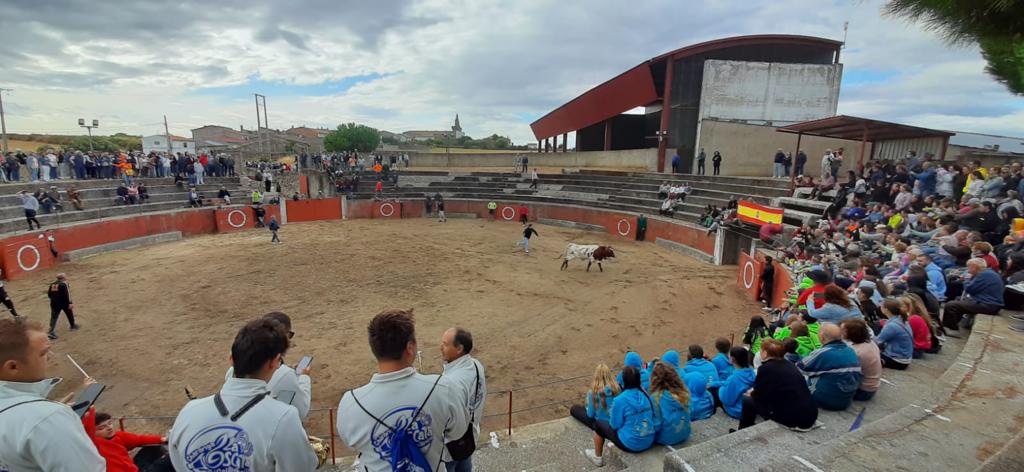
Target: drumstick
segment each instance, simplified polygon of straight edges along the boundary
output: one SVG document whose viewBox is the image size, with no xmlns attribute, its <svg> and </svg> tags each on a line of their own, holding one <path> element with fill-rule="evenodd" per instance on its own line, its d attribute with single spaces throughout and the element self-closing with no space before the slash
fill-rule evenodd
<svg viewBox="0 0 1024 472">
<path fill-rule="evenodd" d="M 66 354 L 68 358 L 71 362 L 85 377 L 89 377 L 89 376 L 79 364 L 72 358 L 70 354 Z"/>
</svg>

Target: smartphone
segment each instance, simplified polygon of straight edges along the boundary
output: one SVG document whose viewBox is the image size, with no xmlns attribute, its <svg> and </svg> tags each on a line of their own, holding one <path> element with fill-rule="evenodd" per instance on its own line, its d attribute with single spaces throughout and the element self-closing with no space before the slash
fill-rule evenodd
<svg viewBox="0 0 1024 472">
<path fill-rule="evenodd" d="M 96 401 L 100 395 L 105 389 L 105 385 L 96 383 L 89 386 L 78 397 L 72 407 L 76 414 L 81 418 L 87 413 L 89 409 Z"/>
<path fill-rule="evenodd" d="M 295 397 L 296 393 L 295 391 L 280 391 L 275 398 L 277 400 L 290 405 Z"/>
<path fill-rule="evenodd" d="M 303 371 L 310 366 L 313 358 L 312 356 L 304 356 L 296 367 L 295 370 L 297 374 L 302 374 Z"/>
</svg>

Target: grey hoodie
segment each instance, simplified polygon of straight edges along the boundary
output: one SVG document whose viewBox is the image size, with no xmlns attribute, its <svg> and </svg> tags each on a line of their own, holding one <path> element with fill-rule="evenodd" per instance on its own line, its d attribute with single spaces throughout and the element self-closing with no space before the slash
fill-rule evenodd
<svg viewBox="0 0 1024 472">
<path fill-rule="evenodd" d="M 391 431 L 361 409 L 353 399 L 353 394 L 372 415 L 392 427 L 398 424 L 409 424 L 417 408 L 423 403 L 438 376 L 420 374 L 411 366 L 401 370 L 385 374 L 374 374 L 370 383 L 344 394 L 339 404 L 337 418 L 337 430 L 342 440 L 350 447 L 359 451 L 359 462 L 370 472 L 391 472 L 387 442 Z M 417 445 L 424 453 L 433 470 L 441 470 L 440 465 L 445 444 L 462 437 L 468 426 L 465 394 L 461 388 L 453 385 L 449 379 L 441 378 L 413 424 L 411 431 Z"/>
</svg>

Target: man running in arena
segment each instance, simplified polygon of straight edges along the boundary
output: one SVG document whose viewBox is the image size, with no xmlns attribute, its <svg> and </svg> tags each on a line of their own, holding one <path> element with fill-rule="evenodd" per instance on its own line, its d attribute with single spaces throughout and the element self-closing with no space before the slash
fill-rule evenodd
<svg viewBox="0 0 1024 472">
<path fill-rule="evenodd" d="M 527 225 L 523 232 L 523 240 L 521 244 L 523 245 L 525 253 L 529 255 L 529 241 L 531 237 L 535 235 L 539 237 L 539 233 L 532 227 L 532 224 L 527 224 Z"/>
<path fill-rule="evenodd" d="M 7 307 L 7 308 L 15 318 L 18 318 L 19 316 L 16 311 L 15 307 L 12 300 L 5 290 L 4 282 L 2 278 L 2 269 L 0 269 L 0 303 Z"/>
<path fill-rule="evenodd" d="M 66 314 L 69 322 L 71 331 L 76 331 L 80 329 L 80 325 L 75 322 L 73 310 L 74 306 L 70 298 L 70 294 L 68 285 L 66 281 L 66 275 L 63 273 L 59 273 L 55 281 L 50 284 L 47 293 L 50 301 L 51 313 L 51 317 L 48 335 L 49 339 L 58 339 L 55 331 L 57 322 L 62 311 Z"/>
</svg>

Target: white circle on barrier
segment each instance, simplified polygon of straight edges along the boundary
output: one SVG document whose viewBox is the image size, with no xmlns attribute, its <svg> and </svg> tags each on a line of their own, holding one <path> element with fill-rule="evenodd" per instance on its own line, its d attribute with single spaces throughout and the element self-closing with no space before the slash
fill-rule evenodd
<svg viewBox="0 0 1024 472">
<path fill-rule="evenodd" d="M 235 209 L 228 213 L 227 218 L 227 223 L 231 226 L 235 228 L 240 228 L 244 226 L 247 222 L 247 215 L 243 211 Z M 241 223 L 235 224 L 232 218 L 234 214 L 240 214 L 243 218 Z"/>
<path fill-rule="evenodd" d="M 24 271 L 29 272 L 37 268 L 41 261 L 41 255 L 39 251 L 35 246 L 30 245 L 26 245 L 21 247 L 18 251 L 17 256 L 17 261 L 20 268 Z M 30 267 L 26 267 L 24 263 L 22 258 L 23 254 L 26 250 L 30 250 L 35 253 L 35 261 Z"/>
<path fill-rule="evenodd" d="M 510 221 L 515 217 L 516 211 L 511 207 L 506 206 L 501 211 L 501 217 L 507 221 Z M 506 215 L 506 210 L 507 210 L 511 211 L 511 215 L 507 216 Z"/>
<path fill-rule="evenodd" d="M 631 230 L 631 224 L 628 220 L 624 219 L 620 219 L 617 223 L 616 228 L 617 232 L 622 236 L 628 236 Z M 626 227 L 625 231 L 622 230 L 622 224 L 625 223 Z"/>
<path fill-rule="evenodd" d="M 380 205 L 379 210 L 380 215 L 384 217 L 389 217 L 393 215 L 395 210 L 393 205 L 390 203 L 384 203 Z M 389 209 L 387 213 L 385 213 L 384 207 L 386 207 Z"/>
<path fill-rule="evenodd" d="M 745 264 L 743 268 L 743 274 L 742 272 L 744 286 L 747 290 L 753 287 L 755 276 L 755 269 L 752 261 L 748 260 Z M 748 273 L 748 268 L 749 270 L 749 276 Z"/>
</svg>

